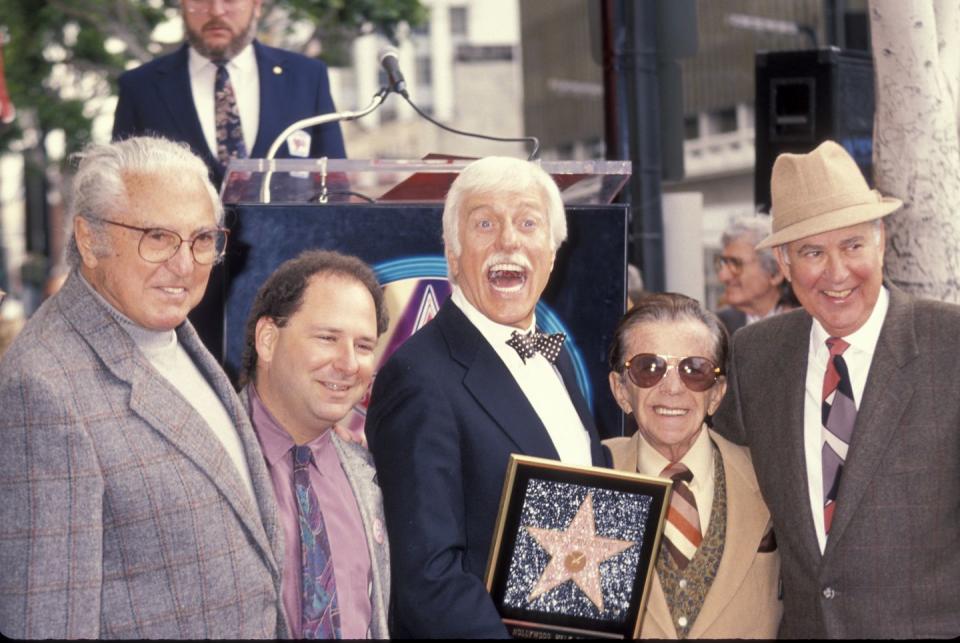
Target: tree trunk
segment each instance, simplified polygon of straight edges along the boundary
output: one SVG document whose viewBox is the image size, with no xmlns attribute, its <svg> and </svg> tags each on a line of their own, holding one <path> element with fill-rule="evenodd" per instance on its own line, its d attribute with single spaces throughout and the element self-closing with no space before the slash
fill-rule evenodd
<svg viewBox="0 0 960 643">
<path fill-rule="evenodd" d="M 874 183 L 881 192 L 904 200 L 904 209 L 886 219 L 888 243 L 885 264 L 889 280 L 913 294 L 960 303 L 960 217 L 956 216 L 960 200 L 960 160 L 958 94 L 960 75 L 960 0 L 869 0 L 873 53 L 876 75 L 876 109 L 874 129 Z"/>
</svg>

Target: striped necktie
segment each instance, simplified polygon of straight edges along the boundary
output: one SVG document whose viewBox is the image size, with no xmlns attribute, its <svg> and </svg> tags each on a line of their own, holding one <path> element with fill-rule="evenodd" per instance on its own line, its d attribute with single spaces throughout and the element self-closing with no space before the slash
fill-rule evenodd
<svg viewBox="0 0 960 643">
<path fill-rule="evenodd" d="M 330 545 L 316 494 L 309 478 L 309 465 L 312 460 L 312 453 L 308 445 L 294 446 L 294 488 L 297 502 L 301 541 L 302 573 L 302 610 L 301 615 L 302 637 L 306 639 L 341 639 L 340 617 Z"/>
<path fill-rule="evenodd" d="M 857 411 L 854 400 L 850 378 L 842 353 L 849 347 L 848 343 L 839 338 L 830 337 L 826 342 L 830 352 L 822 390 L 822 435 L 823 439 L 822 454 L 823 479 L 824 519 L 825 533 L 829 533 L 836 505 L 837 493 L 844 464 L 855 424 Z"/>
<path fill-rule="evenodd" d="M 232 158 L 247 158 L 247 153 L 235 94 L 225 62 L 218 62 L 215 81 L 215 121 L 217 148 L 217 157 L 224 170 Z"/>
<path fill-rule="evenodd" d="M 664 533 L 664 546 L 669 552 L 679 569 L 684 570 L 694 556 L 702 541 L 701 525 L 695 497 L 688 485 L 693 480 L 693 474 L 683 463 L 670 463 L 661 473 L 661 477 L 669 477 L 674 483 Z"/>
</svg>

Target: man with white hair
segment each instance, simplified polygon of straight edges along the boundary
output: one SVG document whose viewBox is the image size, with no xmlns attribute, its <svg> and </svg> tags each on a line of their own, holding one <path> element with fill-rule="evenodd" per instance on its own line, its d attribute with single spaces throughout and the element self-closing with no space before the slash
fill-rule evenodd
<svg viewBox="0 0 960 643">
<path fill-rule="evenodd" d="M 556 459 L 579 466 L 606 463 L 590 413 L 576 383 L 572 362 L 559 337 L 538 332 L 534 311 L 554 264 L 556 250 L 566 237 L 565 214 L 557 185 L 536 163 L 492 156 L 472 163 L 458 176 L 447 195 L 443 215 L 444 246 L 453 293 L 434 319 L 399 348 L 376 376 L 365 426 L 378 471 L 392 552 L 392 635 L 396 637 L 504 637 L 508 634 L 482 582 L 509 456 L 513 453 Z"/>
<path fill-rule="evenodd" d="M 768 248 L 758 250 L 754 247 L 771 233 L 770 217 L 766 215 L 737 216 L 728 225 L 721 237 L 722 252 L 715 256 L 714 263 L 718 279 L 724 286 L 724 299 L 728 306 L 716 312 L 731 335 L 741 327 L 780 312 L 789 308 L 783 297 L 784 274 L 780 270 L 773 252 Z"/>
<path fill-rule="evenodd" d="M 280 536 L 271 481 L 249 420 L 226 375 L 201 342 L 185 316 L 202 297 L 213 265 L 221 259 L 227 240 L 220 204 L 203 162 L 182 145 L 161 139 L 133 138 L 120 143 L 92 146 L 83 154 L 73 185 L 70 273 L 61 290 L 41 305 L 0 362 L 0 466 L 0 631 L 12 638 L 222 639 L 284 637 L 288 634 L 280 606 Z"/>
<path fill-rule="evenodd" d="M 780 552 L 784 611 L 779 634 L 783 638 L 927 638 L 960 636 L 960 419 L 960 359 L 960 306 L 913 298 L 883 281 L 884 217 L 896 211 L 902 202 L 869 189 L 851 156 L 837 144 L 829 140 L 808 154 L 780 154 L 772 170 L 773 231 L 758 247 L 772 247 L 803 308 L 743 328 L 734 336 L 727 394 L 713 420 L 717 430 L 749 445 L 761 490 L 771 512 Z"/>
</svg>

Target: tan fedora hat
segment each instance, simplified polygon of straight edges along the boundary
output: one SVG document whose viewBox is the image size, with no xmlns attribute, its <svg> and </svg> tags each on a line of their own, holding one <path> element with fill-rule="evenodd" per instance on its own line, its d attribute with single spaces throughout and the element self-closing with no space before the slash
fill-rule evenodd
<svg viewBox="0 0 960 643">
<path fill-rule="evenodd" d="M 842 228 L 884 217 L 902 207 L 902 200 L 881 196 L 878 191 L 870 189 L 854 160 L 839 144 L 828 140 L 808 154 L 781 153 L 774 163 L 771 180 L 772 208 L 772 233 L 757 245 L 756 249 L 768 248 L 825 232 Z"/>
</svg>

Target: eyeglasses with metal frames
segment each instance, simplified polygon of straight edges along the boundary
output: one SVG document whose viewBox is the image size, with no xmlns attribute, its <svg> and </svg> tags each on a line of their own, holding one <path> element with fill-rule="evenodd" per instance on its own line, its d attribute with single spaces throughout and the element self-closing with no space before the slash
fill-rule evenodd
<svg viewBox="0 0 960 643">
<path fill-rule="evenodd" d="M 732 275 L 737 276 L 742 272 L 745 265 L 756 261 L 756 257 L 747 261 L 737 257 L 719 254 L 714 256 L 714 268 L 718 273 L 722 267 L 726 267 L 727 269 Z"/>
<path fill-rule="evenodd" d="M 711 360 L 705 357 L 695 356 L 682 357 L 647 353 L 640 353 L 632 357 L 625 362 L 623 367 L 630 380 L 637 386 L 641 388 L 651 388 L 656 385 L 664 378 L 671 367 L 676 368 L 680 379 L 689 390 L 696 392 L 703 392 L 711 388 L 715 384 L 722 373 L 721 369 Z"/>
<path fill-rule="evenodd" d="M 199 232 L 190 239 L 185 239 L 175 232 L 161 228 L 146 228 L 127 224 L 99 217 L 85 217 L 87 219 L 141 232 L 138 248 L 139 255 L 146 261 L 152 263 L 163 263 L 174 257 L 183 243 L 189 244 L 192 257 L 197 264 L 204 265 L 214 264 L 224 255 L 229 233 L 228 229 L 219 227 Z"/>
</svg>

